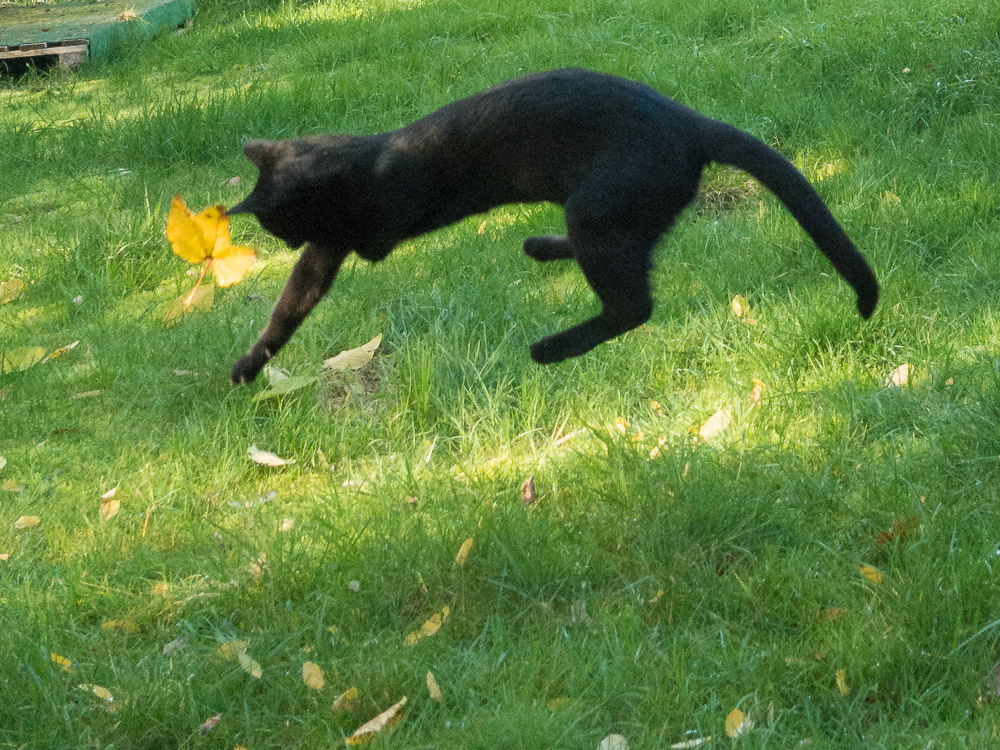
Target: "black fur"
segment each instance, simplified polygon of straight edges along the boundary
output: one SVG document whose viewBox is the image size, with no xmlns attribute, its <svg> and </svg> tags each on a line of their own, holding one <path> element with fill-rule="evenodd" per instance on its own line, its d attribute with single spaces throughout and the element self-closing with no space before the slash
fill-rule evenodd
<svg viewBox="0 0 1000 750">
<path fill-rule="evenodd" d="M 695 195 L 703 169 L 712 161 L 734 165 L 749 172 L 776 194 L 856 293 L 860 315 L 870 317 L 878 301 L 878 285 L 869 267 L 807 181 L 785 158 L 747 133 L 705 117 L 638 82 L 582 70 L 556 70 L 510 81 L 451 104 L 399 130 L 371 136 L 334 135 L 283 141 L 250 140 L 243 149 L 260 173 L 252 193 L 228 213 L 253 213 L 265 229 L 294 247 L 306 246 L 259 341 L 234 366 L 231 377 L 236 384 L 252 381 L 266 362 L 276 354 L 331 285 L 344 258 L 352 251 L 371 262 L 383 259 L 399 242 L 506 203 L 548 201 L 564 205 L 567 236 L 529 237 L 523 251 L 539 261 L 575 258 L 603 306 L 598 316 L 533 344 L 530 356 L 543 365 L 582 355 L 601 343 L 648 321 L 653 307 L 649 281 L 653 247 Z"/>
</svg>

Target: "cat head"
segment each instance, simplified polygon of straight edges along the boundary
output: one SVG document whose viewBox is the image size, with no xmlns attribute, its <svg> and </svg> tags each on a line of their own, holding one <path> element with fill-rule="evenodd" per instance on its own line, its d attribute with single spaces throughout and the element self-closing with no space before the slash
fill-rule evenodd
<svg viewBox="0 0 1000 750">
<path fill-rule="evenodd" d="M 351 242 L 351 208 L 354 167 L 351 157 L 353 139 L 343 136 L 324 136 L 315 138 L 274 141 L 262 139 L 249 140 L 244 146 L 244 155 L 257 167 L 258 177 L 255 187 L 245 199 L 226 212 L 231 214 L 252 213 L 264 229 L 292 247 L 298 247 L 308 241 L 336 244 Z"/>
</svg>

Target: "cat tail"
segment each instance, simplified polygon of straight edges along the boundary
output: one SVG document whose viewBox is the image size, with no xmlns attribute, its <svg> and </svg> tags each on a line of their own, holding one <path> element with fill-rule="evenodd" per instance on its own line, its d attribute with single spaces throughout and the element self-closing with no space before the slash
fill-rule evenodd
<svg viewBox="0 0 1000 750">
<path fill-rule="evenodd" d="M 872 270 L 832 215 L 825 204 L 808 181 L 787 159 L 755 137 L 728 124 L 708 119 L 702 131 L 702 145 L 706 160 L 731 165 L 748 172 L 775 194 L 803 228 L 845 281 L 851 285 L 857 294 L 857 308 L 862 317 L 869 318 L 876 307 L 879 297 L 879 287 Z"/>
</svg>

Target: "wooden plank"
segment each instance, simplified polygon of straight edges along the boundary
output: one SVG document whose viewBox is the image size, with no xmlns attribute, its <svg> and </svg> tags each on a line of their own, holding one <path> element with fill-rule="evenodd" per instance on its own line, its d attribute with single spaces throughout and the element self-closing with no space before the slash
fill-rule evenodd
<svg viewBox="0 0 1000 750">
<path fill-rule="evenodd" d="M 44 42 L 40 43 L 32 43 L 19 45 L 18 50 L 26 52 L 44 49 L 47 47 L 47 43 Z"/>
<path fill-rule="evenodd" d="M 87 46 L 83 45 L 59 47 L 50 47 L 46 48 L 43 44 L 40 49 L 38 45 L 22 45 L 19 49 L 0 52 L 0 60 L 26 58 L 32 57 L 53 56 L 57 57 L 70 56 L 79 57 L 81 62 L 87 53 Z M 33 49 L 24 49 L 29 46 Z"/>
</svg>

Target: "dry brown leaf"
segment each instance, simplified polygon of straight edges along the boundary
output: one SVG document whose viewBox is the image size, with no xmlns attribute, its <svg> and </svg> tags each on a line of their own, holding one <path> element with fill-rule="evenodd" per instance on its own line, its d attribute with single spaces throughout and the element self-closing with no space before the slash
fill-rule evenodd
<svg viewBox="0 0 1000 750">
<path fill-rule="evenodd" d="M 120 505 L 120 501 L 115 498 L 118 488 L 117 486 L 102 495 L 100 499 L 99 512 L 103 521 L 107 521 L 114 517 L 119 511 Z"/>
<path fill-rule="evenodd" d="M 422 639 L 433 635 L 437 633 L 443 623 L 447 621 L 450 611 L 450 607 L 446 604 L 440 612 L 434 614 L 418 629 L 408 634 L 404 640 L 405 645 L 413 645 Z"/>
<path fill-rule="evenodd" d="M 473 544 L 473 538 L 468 538 L 462 544 L 455 558 L 455 564 L 461 567 L 466 563 L 468 556 Z"/>
<path fill-rule="evenodd" d="M 321 668 L 317 664 L 308 661 L 303 664 L 302 671 L 302 676 L 304 684 L 309 688 L 315 690 L 321 690 L 325 684 L 324 676 Z"/>
<path fill-rule="evenodd" d="M 405 695 L 401 700 L 360 727 L 349 737 L 344 740 L 348 746 L 356 746 L 370 743 L 378 733 L 382 732 L 394 725 L 402 718 L 402 710 L 407 701 Z"/>
<path fill-rule="evenodd" d="M 883 574 L 877 569 L 867 565 L 859 565 L 859 569 L 861 573 L 866 579 L 875 584 L 881 584 L 883 580 Z"/>
<path fill-rule="evenodd" d="M 533 479 L 533 476 L 529 476 L 522 484 L 520 489 L 522 506 L 527 507 L 535 503 L 537 499 L 537 495 Z"/>
<path fill-rule="evenodd" d="M 356 707 L 358 696 L 358 689 L 355 687 L 351 687 L 339 696 L 333 703 L 331 709 L 333 712 L 338 714 L 353 711 Z"/>
<path fill-rule="evenodd" d="M 295 459 L 287 459 L 281 458 L 273 453 L 259 449 L 255 445 L 251 445 L 248 450 L 248 454 L 251 460 L 260 465 L 271 467 L 279 467 L 295 463 Z"/>
<path fill-rule="evenodd" d="M 221 719 L 221 714 L 216 714 L 203 722 L 199 729 L 199 734 L 204 735 L 214 729 Z"/>
<path fill-rule="evenodd" d="M 432 672 L 428 671 L 426 675 L 426 682 L 430 698 L 439 703 L 443 702 L 443 695 L 437 682 Z"/>
<path fill-rule="evenodd" d="M 40 523 L 40 516 L 25 515 L 18 518 L 14 523 L 14 529 L 20 530 L 32 528 Z"/>
<path fill-rule="evenodd" d="M 354 349 L 342 351 L 337 355 L 324 361 L 322 366 L 324 370 L 342 371 L 358 369 L 371 360 L 382 339 L 382 334 L 378 334 L 367 343 Z"/>
<path fill-rule="evenodd" d="M 727 409 L 720 409 L 701 425 L 698 431 L 698 435 L 701 440 L 707 441 L 717 436 L 726 430 L 730 425 L 732 421 L 731 412 Z"/>
</svg>

